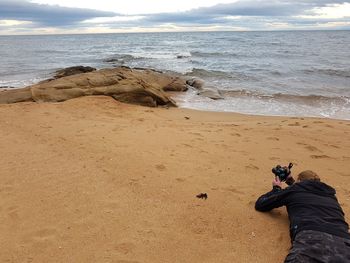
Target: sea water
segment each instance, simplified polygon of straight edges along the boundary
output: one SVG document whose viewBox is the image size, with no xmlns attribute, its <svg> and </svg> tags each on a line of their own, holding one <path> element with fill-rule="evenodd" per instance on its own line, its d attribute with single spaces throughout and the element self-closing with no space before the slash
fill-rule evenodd
<svg viewBox="0 0 350 263">
<path fill-rule="evenodd" d="M 165 33 L 111 34 L 72 35 L 18 36 L 0 36 L 0 86 L 24 87 L 50 77 L 55 70 L 69 66 L 82 65 L 101 68 L 121 66 L 154 68 L 158 70 L 174 72 L 203 79 L 207 85 L 217 88 L 223 96 L 223 100 L 214 100 L 199 96 L 194 89 L 175 97 L 180 107 L 204 110 L 234 112 L 263 115 L 298 116 L 311 116 L 344 119 L 350 119 L 350 31 L 287 31 L 285 32 L 207 32 Z"/>
</svg>

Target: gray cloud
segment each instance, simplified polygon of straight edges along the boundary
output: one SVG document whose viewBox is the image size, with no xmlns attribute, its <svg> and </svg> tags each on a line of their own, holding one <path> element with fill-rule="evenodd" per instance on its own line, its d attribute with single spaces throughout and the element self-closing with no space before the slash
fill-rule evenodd
<svg viewBox="0 0 350 263">
<path fill-rule="evenodd" d="M 312 14 L 312 9 L 318 7 L 323 7 L 330 4 L 345 3 L 350 1 L 336 0 L 331 1 L 329 0 L 309 1 L 305 0 L 287 1 L 280 0 L 278 1 L 271 1 L 251 0 L 249 1 L 243 1 L 227 4 L 220 4 L 210 7 L 194 9 L 186 12 L 176 13 L 170 13 L 156 14 L 152 16 L 148 16 L 146 20 L 161 23 L 174 23 L 188 21 L 188 22 L 209 23 L 218 18 L 228 16 L 259 17 L 287 17 L 301 15 Z"/>
<path fill-rule="evenodd" d="M 337 19 L 301 18 L 296 16 L 304 15 L 308 15 L 312 17 L 314 8 L 327 6 L 337 4 L 350 3 L 350 1 L 335 0 L 241 0 L 237 2 L 226 4 L 219 4 L 211 7 L 199 8 L 184 12 L 163 13 L 153 14 L 139 14 L 144 18 L 137 20 L 110 22 L 103 22 L 78 23 L 85 20 L 97 17 L 104 17 L 123 16 L 112 12 L 105 12 L 96 10 L 45 5 L 34 4 L 24 0 L 0 0 L 0 19 L 9 19 L 33 21 L 36 24 L 25 27 L 29 29 L 37 24 L 41 26 L 51 26 L 63 29 L 97 27 L 101 26 L 113 29 L 125 29 L 133 27 L 142 27 L 146 28 L 157 27 L 167 24 L 175 24 L 184 27 L 203 27 L 213 25 L 225 28 L 245 28 L 255 30 L 268 30 L 270 25 L 276 23 L 291 25 L 292 28 L 301 28 L 305 27 L 309 28 L 316 27 L 320 24 L 330 22 L 350 22 L 350 18 Z M 226 19 L 231 16 L 240 17 L 239 19 Z M 349 25 L 344 27 L 349 29 Z"/>
<path fill-rule="evenodd" d="M 29 21 L 45 26 L 56 26 L 56 27 L 74 24 L 83 20 L 89 19 L 97 17 L 110 17 L 118 15 L 112 12 L 107 12 L 95 10 L 78 8 L 72 8 L 57 6 L 49 5 L 45 5 L 33 3 L 23 0 L 0 0 L 0 19 L 14 20 Z"/>
<path fill-rule="evenodd" d="M 224 4 L 219 4 L 211 7 L 199 8 L 184 12 L 174 13 L 162 13 L 145 16 L 144 23 L 159 25 L 166 23 L 176 24 L 186 26 L 187 24 L 194 25 L 216 25 L 226 27 L 232 26 L 257 30 L 268 30 L 271 23 L 284 23 L 299 28 L 306 27 L 310 28 L 318 26 L 323 23 L 332 22 L 350 22 L 350 13 L 348 18 L 342 19 L 301 18 L 296 16 L 306 15 L 311 16 L 315 15 L 314 9 L 328 6 L 336 4 L 350 3 L 350 1 L 336 0 L 297 0 L 293 1 L 285 0 L 250 0 L 246 1 L 242 0 L 234 3 Z M 238 19 L 226 19 L 231 16 L 236 17 L 241 17 Z M 344 28 L 350 29 L 349 26 Z"/>
</svg>

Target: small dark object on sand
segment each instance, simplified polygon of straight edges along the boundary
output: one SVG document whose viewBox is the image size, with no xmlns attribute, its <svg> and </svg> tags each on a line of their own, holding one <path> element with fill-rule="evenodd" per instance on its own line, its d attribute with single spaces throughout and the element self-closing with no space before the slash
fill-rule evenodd
<svg viewBox="0 0 350 263">
<path fill-rule="evenodd" d="M 184 118 L 188 120 L 189 119 L 191 118 L 186 116 Z"/>
<path fill-rule="evenodd" d="M 198 198 L 203 199 L 205 199 L 205 201 L 208 197 L 207 193 L 201 193 L 195 196 Z"/>
</svg>

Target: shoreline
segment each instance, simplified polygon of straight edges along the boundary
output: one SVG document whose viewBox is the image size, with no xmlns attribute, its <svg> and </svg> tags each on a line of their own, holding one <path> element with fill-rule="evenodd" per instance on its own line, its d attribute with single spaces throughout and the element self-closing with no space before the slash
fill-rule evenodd
<svg viewBox="0 0 350 263">
<path fill-rule="evenodd" d="M 250 116 L 258 118 L 260 117 L 275 118 L 282 118 L 301 119 L 315 119 L 324 120 L 337 121 L 341 121 L 350 122 L 350 119 L 341 119 L 329 117 L 309 116 L 283 115 L 262 115 L 264 114 L 258 115 L 260 114 L 245 113 L 233 111 L 222 111 L 208 110 L 191 108 L 183 107 L 179 107 L 178 105 L 178 109 L 183 109 L 193 111 L 197 111 L 205 113 L 221 113 L 234 114 Z"/>
<path fill-rule="evenodd" d="M 348 222 L 350 221 L 350 121 L 336 119 L 258 116 L 223 112 L 211 112 L 178 108 L 151 108 L 120 103 L 109 97 L 101 96 L 88 96 L 57 103 L 43 103 L 27 102 L 0 105 L 0 145 L 2 160 L 0 168 L 0 221 L 0 259 L 20 262 L 30 258 L 36 262 L 64 262 L 68 260 L 76 262 L 175 262 L 254 262 L 258 257 L 260 262 L 282 262 L 290 246 L 287 214 L 283 207 L 270 213 L 259 213 L 254 210 L 255 200 L 262 194 L 270 190 L 273 177 L 270 169 L 278 164 L 295 163 L 292 172 L 294 176 L 304 170 L 310 169 L 320 174 L 322 180 L 335 188 Z M 208 194 L 208 200 L 200 200 L 195 196 L 203 191 Z"/>
</svg>

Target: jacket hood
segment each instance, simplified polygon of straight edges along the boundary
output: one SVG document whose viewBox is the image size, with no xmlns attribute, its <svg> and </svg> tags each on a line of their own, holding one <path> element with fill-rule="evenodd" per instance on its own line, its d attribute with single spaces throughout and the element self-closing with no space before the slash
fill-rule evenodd
<svg viewBox="0 0 350 263">
<path fill-rule="evenodd" d="M 295 187 L 299 190 L 303 190 L 311 192 L 314 192 L 318 194 L 325 195 L 329 195 L 334 196 L 336 193 L 335 189 L 328 185 L 322 182 L 319 182 L 310 180 L 306 180 L 306 181 L 299 182 L 294 184 Z"/>
</svg>

